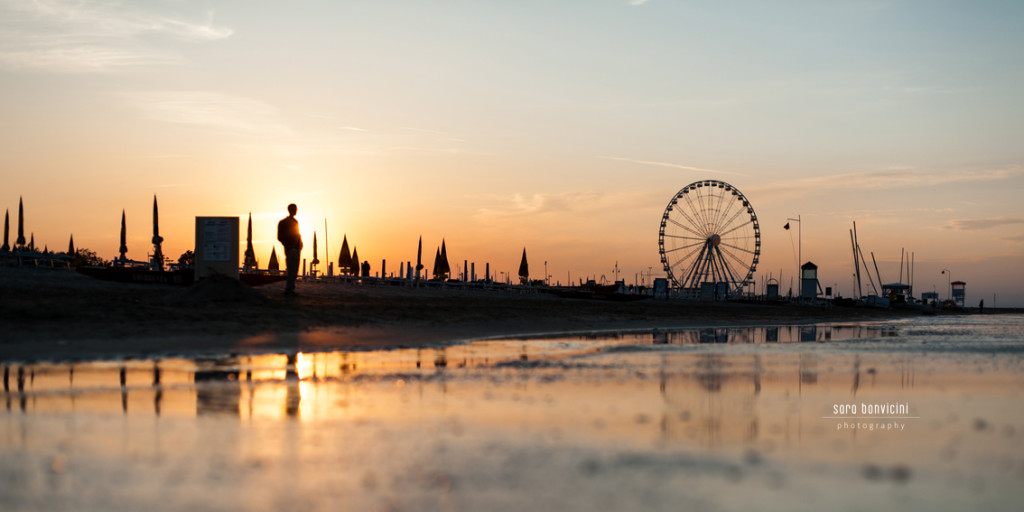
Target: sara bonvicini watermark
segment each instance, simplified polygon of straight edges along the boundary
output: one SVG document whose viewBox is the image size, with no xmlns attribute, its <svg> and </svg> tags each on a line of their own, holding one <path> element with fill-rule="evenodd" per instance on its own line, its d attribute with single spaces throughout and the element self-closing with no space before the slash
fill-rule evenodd
<svg viewBox="0 0 1024 512">
<path fill-rule="evenodd" d="M 836 422 L 836 430 L 892 430 L 903 431 L 907 425 L 899 420 L 919 419 L 921 417 L 911 415 L 909 402 L 895 402 L 873 403 L 860 402 L 862 403 L 835 403 L 832 407 L 832 416 L 822 416 L 822 419 L 829 419 L 844 420 Z"/>
</svg>

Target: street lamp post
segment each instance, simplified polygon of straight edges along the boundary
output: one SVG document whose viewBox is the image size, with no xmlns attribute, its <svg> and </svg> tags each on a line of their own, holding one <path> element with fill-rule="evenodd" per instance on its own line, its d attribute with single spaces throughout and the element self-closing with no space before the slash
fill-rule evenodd
<svg viewBox="0 0 1024 512">
<path fill-rule="evenodd" d="M 943 269 L 940 273 L 947 275 L 947 300 L 952 301 L 951 290 L 951 272 L 947 269 Z"/>
</svg>

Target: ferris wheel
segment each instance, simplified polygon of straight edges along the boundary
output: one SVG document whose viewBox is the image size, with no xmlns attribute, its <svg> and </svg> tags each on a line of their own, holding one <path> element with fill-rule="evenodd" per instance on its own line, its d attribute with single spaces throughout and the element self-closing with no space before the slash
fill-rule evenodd
<svg viewBox="0 0 1024 512">
<path fill-rule="evenodd" d="M 659 251 L 663 265 L 671 284 L 686 294 L 698 293 L 704 283 L 725 283 L 730 293 L 741 293 L 746 285 L 751 283 L 759 259 L 761 242 L 758 219 L 749 201 L 738 189 L 727 183 L 715 180 L 704 180 L 692 183 L 683 188 L 670 200 L 661 220 L 659 234 Z"/>
</svg>

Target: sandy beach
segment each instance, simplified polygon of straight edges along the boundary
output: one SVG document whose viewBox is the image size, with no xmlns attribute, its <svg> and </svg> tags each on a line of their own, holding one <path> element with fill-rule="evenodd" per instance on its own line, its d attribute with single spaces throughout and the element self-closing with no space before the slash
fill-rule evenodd
<svg viewBox="0 0 1024 512">
<path fill-rule="evenodd" d="M 284 298 L 282 282 L 254 288 L 221 283 L 183 287 L 105 282 L 65 270 L 0 267 L 0 318 L 4 332 L 0 348 L 0 360 L 27 361 L 249 352 L 389 348 L 441 345 L 494 336 L 524 336 L 556 332 L 578 332 L 736 325 L 779 325 L 892 318 L 920 313 L 856 308 L 831 308 L 785 305 L 687 302 L 656 300 L 617 302 L 561 298 L 529 290 L 464 290 L 454 286 L 442 288 L 299 281 L 297 298 Z M 337 335 L 302 340 L 303 346 L 296 346 L 293 338 L 282 336 L 254 345 L 241 341 L 254 335 L 299 333 L 329 329 Z"/>
</svg>

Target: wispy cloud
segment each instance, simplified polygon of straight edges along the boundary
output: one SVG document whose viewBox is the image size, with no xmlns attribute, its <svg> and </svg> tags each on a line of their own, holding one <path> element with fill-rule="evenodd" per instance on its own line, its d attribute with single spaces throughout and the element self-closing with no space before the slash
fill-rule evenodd
<svg viewBox="0 0 1024 512">
<path fill-rule="evenodd" d="M 709 173 L 742 176 L 747 176 L 747 174 L 736 172 L 717 170 L 690 166 L 669 162 L 652 161 L 610 156 L 600 156 L 599 158 L 610 160 L 619 161 L 643 165 L 664 167 L 696 172 L 707 174 Z"/>
<path fill-rule="evenodd" d="M 990 229 L 996 227 L 1006 225 L 1024 224 L 1024 218 L 1004 217 L 992 217 L 994 218 L 962 219 L 952 220 L 946 228 L 958 231 L 974 231 Z"/>
<path fill-rule="evenodd" d="M 27 70 L 60 73 L 90 73 L 114 71 L 136 66 L 177 64 L 184 61 L 179 55 L 163 46 L 158 46 L 151 36 L 164 36 L 180 42 L 195 43 L 221 40 L 231 36 L 234 30 L 215 23 L 213 13 L 188 17 L 145 11 L 131 4 L 90 1 L 37 0 L 33 1 L 0 0 L 0 66 L 15 70 Z"/>
<path fill-rule="evenodd" d="M 570 214 L 574 215 L 603 216 L 611 212 L 620 215 L 631 208 L 642 209 L 651 203 L 652 198 L 650 193 L 622 193 L 612 194 L 590 191 L 583 192 L 518 194 L 506 195 L 477 196 L 473 199 L 485 201 L 486 206 L 477 209 L 477 217 L 483 220 L 552 214 Z"/>
<path fill-rule="evenodd" d="M 961 183 L 973 183 L 1005 180 L 1024 175 L 1024 168 L 1014 167 L 982 170 L 937 171 L 913 169 L 899 169 L 871 172 L 835 174 L 778 182 L 751 188 L 759 193 L 773 193 L 780 197 L 789 197 L 795 195 L 803 195 L 811 191 L 818 192 L 834 190 L 873 190 L 915 187 L 919 188 Z"/>
<path fill-rule="evenodd" d="M 514 217 L 559 212 L 578 211 L 590 208 L 594 205 L 602 202 L 602 195 L 594 192 L 581 192 L 577 193 L 547 194 L 541 193 L 525 195 L 521 194 L 516 194 L 509 196 L 492 196 L 485 198 L 487 206 L 480 208 L 477 213 L 478 217 L 485 219 L 493 219 L 499 217 Z"/>
<path fill-rule="evenodd" d="M 133 51 L 126 51 L 116 48 L 92 46 L 79 46 L 75 47 L 54 47 L 23 50 L 0 51 L 0 65 L 15 70 L 30 70 L 66 73 L 93 73 L 110 71 L 143 65 L 174 64 L 181 60 L 171 55 Z"/>
<path fill-rule="evenodd" d="M 276 116 L 276 110 L 268 104 L 252 99 L 205 91 L 164 91 L 126 94 L 128 103 L 139 110 L 146 116 L 152 119 L 165 122 L 198 126 L 214 130 L 255 137 L 281 137 L 291 133 L 290 128 L 279 121 Z"/>
<path fill-rule="evenodd" d="M 1002 239 L 1012 244 L 1024 244 L 1024 234 L 1019 235 L 1006 237 Z"/>
</svg>

